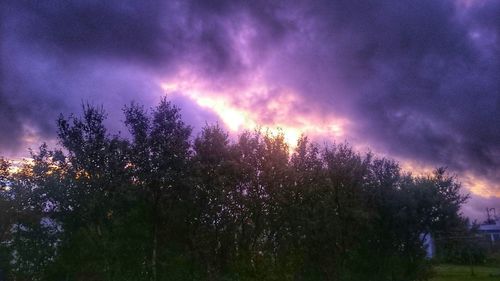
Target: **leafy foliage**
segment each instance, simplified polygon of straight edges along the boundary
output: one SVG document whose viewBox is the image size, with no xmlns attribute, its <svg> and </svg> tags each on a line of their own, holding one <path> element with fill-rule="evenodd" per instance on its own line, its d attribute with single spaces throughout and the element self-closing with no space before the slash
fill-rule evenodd
<svg viewBox="0 0 500 281">
<path fill-rule="evenodd" d="M 421 234 L 445 237 L 466 223 L 458 211 L 467 198 L 460 193 L 460 185 L 441 168 L 431 175 L 419 177 L 403 172 L 395 161 L 356 152 L 347 143 L 321 147 L 302 137 L 293 151 L 287 146 L 283 134 L 244 132 L 234 142 L 219 125 L 207 125 L 198 136 L 191 138 L 191 128 L 183 123 L 179 109 L 164 98 L 156 108 L 149 111 L 134 103 L 124 108 L 125 124 L 131 133 L 129 138 L 109 135 L 104 124 L 106 114 L 102 108 L 84 105 L 82 117 L 60 117 L 58 121 L 61 150 L 50 150 L 44 144 L 19 171 L 13 173 L 8 161 L 0 160 L 0 266 L 9 280 L 399 280 L 419 280 L 428 274 Z"/>
</svg>

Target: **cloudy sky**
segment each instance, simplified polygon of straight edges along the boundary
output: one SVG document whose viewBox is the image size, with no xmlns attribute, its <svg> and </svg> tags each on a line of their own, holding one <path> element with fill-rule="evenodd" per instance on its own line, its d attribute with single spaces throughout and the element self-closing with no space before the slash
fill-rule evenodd
<svg viewBox="0 0 500 281">
<path fill-rule="evenodd" d="M 153 107 L 165 94 L 182 108 L 186 121 L 198 128 L 206 122 L 220 121 L 232 133 L 258 126 L 283 129 L 291 144 L 302 132 L 322 141 L 347 141 L 357 148 L 396 158 L 408 169 L 425 171 L 437 166 L 445 166 L 458 175 L 473 197 L 464 212 L 479 218 L 485 207 L 500 207 L 500 165 L 500 6 L 500 1 L 474 0 L 395 0 L 373 1 L 342 0 L 322 1 L 200 1 L 53 1 L 3 0 L 0 4 L 0 155 L 12 158 L 26 156 L 28 147 L 36 148 L 41 141 L 55 143 L 55 119 L 61 114 L 79 113 L 83 101 L 102 105 L 108 110 L 110 127 L 119 132 L 123 105 L 135 101 Z"/>
</svg>

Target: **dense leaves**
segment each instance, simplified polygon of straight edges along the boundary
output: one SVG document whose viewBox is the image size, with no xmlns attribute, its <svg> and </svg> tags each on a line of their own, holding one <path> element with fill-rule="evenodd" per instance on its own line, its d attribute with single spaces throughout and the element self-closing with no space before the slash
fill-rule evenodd
<svg viewBox="0 0 500 281">
<path fill-rule="evenodd" d="M 347 143 L 320 147 L 303 136 L 291 151 L 282 135 L 247 131 L 234 140 L 218 125 L 207 125 L 196 138 L 191 136 L 191 128 L 183 123 L 179 109 L 164 98 L 158 106 L 149 111 L 134 103 L 124 108 L 125 123 L 130 133 L 129 137 L 111 136 L 104 125 L 106 115 L 101 108 L 85 105 L 82 117 L 61 117 L 58 121 L 61 150 L 50 150 L 43 144 L 23 166 L 15 166 L 0 158 L 0 273 L 8 280 L 395 280 L 416 280 L 424 278 L 428 272 L 423 239 L 427 235 L 442 238 L 465 225 L 458 211 L 467 198 L 460 193 L 460 185 L 441 168 L 430 175 L 419 177 L 403 172 L 395 161 L 356 152 Z"/>
</svg>

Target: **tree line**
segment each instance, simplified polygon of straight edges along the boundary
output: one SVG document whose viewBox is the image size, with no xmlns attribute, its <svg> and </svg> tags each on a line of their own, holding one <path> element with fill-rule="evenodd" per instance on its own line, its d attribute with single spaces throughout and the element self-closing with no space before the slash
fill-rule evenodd
<svg viewBox="0 0 500 281">
<path fill-rule="evenodd" d="M 101 107 L 85 105 L 81 116 L 62 116 L 57 120 L 60 149 L 50 149 L 44 144 L 31 153 L 32 160 L 15 171 L 8 160 L 0 160 L 0 270 L 5 280 L 305 280 L 416 280 L 425 279 L 429 272 L 423 241 L 427 235 L 444 236 L 465 224 L 458 210 L 468 198 L 460 193 L 460 184 L 442 168 L 424 176 L 415 176 L 402 170 L 396 161 L 356 151 L 346 143 L 320 146 L 303 136 L 293 150 L 288 146 L 282 134 L 271 134 L 259 131 L 242 133 L 233 141 L 219 125 L 206 125 L 197 136 L 192 136 L 192 129 L 183 122 L 179 108 L 164 98 L 156 107 L 149 110 L 135 103 L 124 107 L 124 122 L 130 134 L 125 137 L 109 133 L 105 125 L 106 114 Z"/>
</svg>

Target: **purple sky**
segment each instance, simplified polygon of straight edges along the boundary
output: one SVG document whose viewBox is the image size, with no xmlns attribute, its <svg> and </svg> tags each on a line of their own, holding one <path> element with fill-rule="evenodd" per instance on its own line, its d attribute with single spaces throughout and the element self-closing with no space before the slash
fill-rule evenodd
<svg viewBox="0 0 500 281">
<path fill-rule="evenodd" d="M 26 156 L 28 147 L 35 147 L 42 141 L 54 142 L 55 121 L 59 114 L 79 113 L 82 101 L 102 104 L 108 110 L 110 126 L 120 131 L 121 108 L 133 100 L 152 107 L 167 91 L 172 100 L 182 108 L 185 119 L 199 129 L 204 123 L 219 120 L 233 131 L 249 128 L 257 124 L 289 130 L 291 140 L 303 132 L 325 139 L 348 142 L 361 149 L 368 147 L 377 153 L 398 159 L 406 166 L 423 170 L 443 165 L 460 175 L 465 187 L 475 194 L 465 210 L 470 216 L 479 217 L 485 207 L 500 207 L 499 198 L 485 196 L 500 196 L 500 15 L 500 2 L 481 0 L 395 0 L 373 1 L 342 0 L 332 1 L 80 1 L 39 1 L 5 0 L 0 3 L 0 154 L 9 157 Z"/>
</svg>

